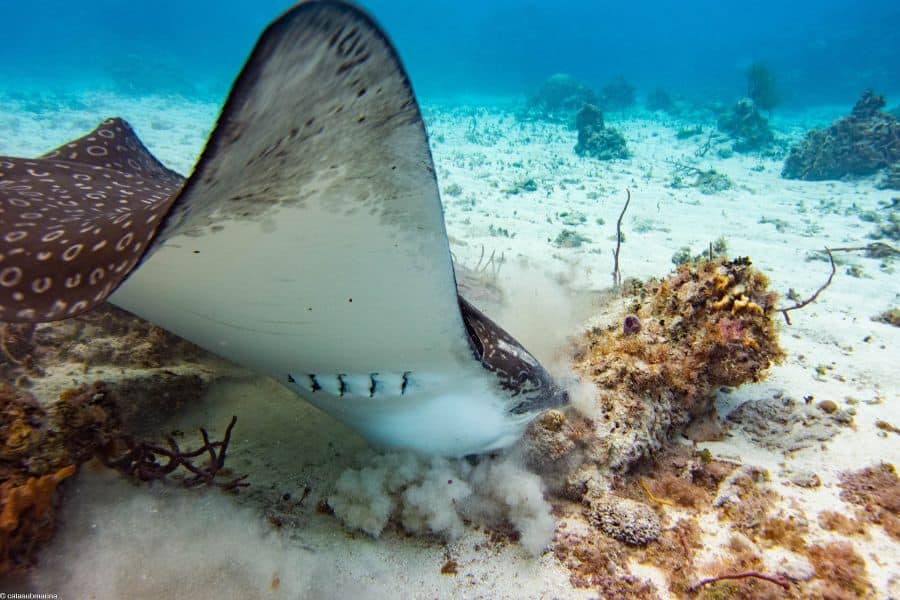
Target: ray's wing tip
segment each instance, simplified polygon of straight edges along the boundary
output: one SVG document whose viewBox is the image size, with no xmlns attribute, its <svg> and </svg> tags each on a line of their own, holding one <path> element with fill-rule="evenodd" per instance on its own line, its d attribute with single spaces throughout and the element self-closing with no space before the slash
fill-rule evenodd
<svg viewBox="0 0 900 600">
<path fill-rule="evenodd" d="M 355 15 L 359 15 L 372 21 L 372 19 L 368 12 L 361 6 L 357 3 L 346 0 L 303 0 L 296 3 L 281 14 L 272 24 L 276 23 L 286 17 L 303 11 L 316 10 L 320 11 L 327 10 Z"/>
<path fill-rule="evenodd" d="M 399 63 L 399 57 L 395 47 L 386 33 L 379 23 L 368 10 L 356 3 L 343 0 L 304 0 L 289 8 L 267 26 L 260 38 L 260 42 L 270 35 L 275 34 L 294 23 L 295 19 L 305 19 L 319 15 L 340 16 L 357 20 L 375 33 L 391 52 Z"/>
</svg>

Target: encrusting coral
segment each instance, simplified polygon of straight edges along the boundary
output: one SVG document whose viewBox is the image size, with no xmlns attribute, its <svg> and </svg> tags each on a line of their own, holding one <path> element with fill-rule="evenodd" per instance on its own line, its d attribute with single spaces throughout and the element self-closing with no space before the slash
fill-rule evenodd
<svg viewBox="0 0 900 600">
<path fill-rule="evenodd" d="M 576 126 L 578 133 L 578 140 L 574 151 L 580 156 L 588 156 L 601 160 L 609 160 L 619 158 L 627 158 L 629 154 L 624 137 L 617 131 L 605 125 L 602 113 L 597 107 L 591 104 L 585 104 L 576 116 Z"/>
<path fill-rule="evenodd" d="M 50 416 L 31 395 L 5 383 L 0 383 L 0 496 L 0 575 L 27 568 L 32 564 L 34 550 L 52 537 L 55 529 L 55 493 L 59 484 L 74 473 L 76 467 L 52 428 Z"/>
<path fill-rule="evenodd" d="M 791 179 L 816 180 L 839 179 L 846 176 L 863 176 L 872 174 L 881 169 L 894 169 L 900 160 L 900 119 L 881 111 L 885 104 L 884 98 L 867 89 L 857 102 L 850 115 L 834 122 L 828 129 L 810 131 L 802 141 L 792 148 L 782 170 L 782 177 Z"/>
<path fill-rule="evenodd" d="M 631 571 L 634 562 L 649 564 L 664 572 L 672 597 L 696 594 L 710 597 L 722 590 L 739 590 L 747 598 L 760 591 L 784 592 L 782 579 L 766 574 L 762 564 L 736 561 L 721 565 L 710 574 L 729 581 L 702 580 L 694 559 L 703 535 L 695 519 L 681 518 L 672 526 L 670 510 L 713 513 L 762 543 L 792 543 L 796 538 L 788 520 L 768 515 L 773 500 L 762 471 L 713 458 L 712 454 L 672 442 L 673 435 L 691 425 L 690 435 L 710 440 L 722 435 L 723 427 L 714 414 L 717 390 L 763 380 L 770 366 L 783 358 L 776 333 L 777 295 L 768 289 L 768 281 L 746 258 L 690 259 L 664 280 L 625 280 L 616 311 L 610 311 L 577 344 L 573 365 L 591 397 L 589 406 L 549 412 L 532 424 L 523 443 L 526 462 L 543 475 L 553 497 L 555 513 L 577 521 L 579 527 L 557 532 L 553 553 L 570 572 L 572 586 L 591 588 L 603 597 L 653 597 L 654 589 Z M 582 534 L 586 524 L 593 531 Z"/>
<path fill-rule="evenodd" d="M 615 468 L 625 468 L 662 446 L 668 435 L 695 417 L 713 413 L 715 392 L 722 386 L 735 386 L 764 379 L 769 367 L 783 358 L 773 320 L 777 295 L 768 290 L 768 279 L 753 268 L 748 259 L 718 259 L 682 264 L 674 274 L 662 281 L 653 280 L 633 287 L 633 296 L 626 299 L 625 314 L 637 317 L 642 325 L 639 332 L 626 334 L 620 321 L 588 331 L 575 358 L 575 370 L 599 389 L 599 404 L 603 414 L 597 423 L 597 432 L 610 456 L 596 459 Z"/>
<path fill-rule="evenodd" d="M 0 574 L 28 565 L 32 559 L 30 555 L 31 549 L 40 543 L 49 540 L 54 531 L 54 517 L 52 510 L 55 499 L 55 494 L 58 484 L 75 473 L 75 466 L 69 465 L 51 473 L 38 477 L 30 477 L 24 484 L 14 485 L 12 481 L 6 481 L 0 484 L 0 551 Z"/>
<path fill-rule="evenodd" d="M 732 108 L 720 116 L 717 122 L 718 129 L 728 134 L 734 140 L 733 149 L 738 152 L 750 152 L 763 149 L 774 141 L 774 136 L 769 127 L 767 119 L 761 115 L 754 101 L 749 98 L 744 98 L 736 103 Z"/>
</svg>

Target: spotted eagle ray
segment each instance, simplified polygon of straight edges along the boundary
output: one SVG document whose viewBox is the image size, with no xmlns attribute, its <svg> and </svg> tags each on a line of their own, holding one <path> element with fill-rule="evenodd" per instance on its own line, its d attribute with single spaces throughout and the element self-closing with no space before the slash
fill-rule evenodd
<svg viewBox="0 0 900 600">
<path fill-rule="evenodd" d="M 235 82 L 192 174 L 186 180 L 154 158 L 125 121 L 111 118 L 86 135 L 35 159 L 0 157 L 0 321 L 41 322 L 74 317 L 107 300 L 235 362 L 271 376 L 319 408 L 358 431 L 372 444 L 453 456 L 485 452 L 511 445 L 539 411 L 566 402 L 566 393 L 516 340 L 458 294 L 434 167 L 421 114 L 403 66 L 385 33 L 361 10 L 338 0 L 300 2 L 266 28 Z"/>
</svg>

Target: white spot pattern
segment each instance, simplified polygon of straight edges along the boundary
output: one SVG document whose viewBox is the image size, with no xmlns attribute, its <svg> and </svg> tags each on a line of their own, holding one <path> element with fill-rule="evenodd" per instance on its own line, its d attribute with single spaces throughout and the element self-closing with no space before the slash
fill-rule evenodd
<svg viewBox="0 0 900 600">
<path fill-rule="evenodd" d="M 142 253 L 169 209 L 184 181 L 179 175 L 167 169 L 150 154 L 127 123 L 119 119 L 109 119 L 88 135 L 73 141 L 37 159 L 0 158 L 0 288 L 0 320 L 50 320 L 70 317 L 90 308 L 107 297 L 140 260 Z"/>
</svg>

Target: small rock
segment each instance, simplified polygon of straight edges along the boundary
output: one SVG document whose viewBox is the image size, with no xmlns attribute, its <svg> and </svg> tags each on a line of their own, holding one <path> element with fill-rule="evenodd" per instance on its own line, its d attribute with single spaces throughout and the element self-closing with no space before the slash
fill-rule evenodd
<svg viewBox="0 0 900 600">
<path fill-rule="evenodd" d="M 806 488 L 816 488 L 821 486 L 821 480 L 815 472 L 807 471 L 799 471 L 792 474 L 790 478 L 791 483 L 798 486 Z"/>
<path fill-rule="evenodd" d="M 832 415 L 832 419 L 837 423 L 843 425 L 848 425 L 852 424 L 853 420 L 853 414 L 846 410 L 839 410 Z"/>
<path fill-rule="evenodd" d="M 830 400 L 824 400 L 818 403 L 818 407 L 825 412 L 829 414 L 835 413 L 838 409 L 838 405 L 834 401 Z"/>
</svg>

